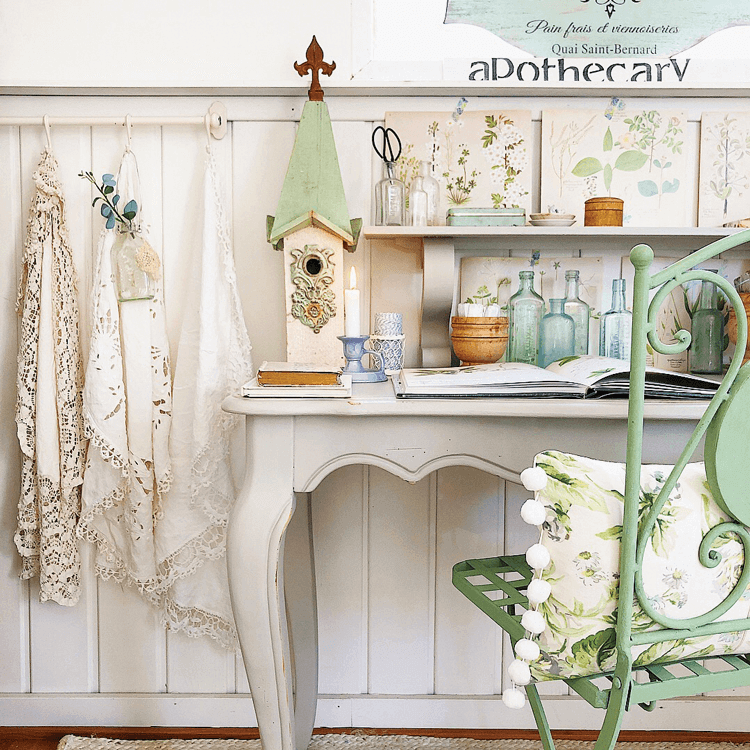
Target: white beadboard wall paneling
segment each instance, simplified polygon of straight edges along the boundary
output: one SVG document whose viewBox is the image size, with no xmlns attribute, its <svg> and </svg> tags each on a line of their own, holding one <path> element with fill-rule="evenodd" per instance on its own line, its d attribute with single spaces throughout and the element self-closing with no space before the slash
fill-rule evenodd
<svg viewBox="0 0 750 750">
<path fill-rule="evenodd" d="M 435 647 L 435 694 L 492 694 L 495 690 L 496 676 L 501 663 L 495 659 L 497 625 L 454 588 L 451 578 L 452 566 L 463 560 L 500 554 L 497 541 L 502 539 L 504 481 L 492 475 L 467 467 L 442 468 L 437 475 L 437 525 Z"/>
<path fill-rule="evenodd" d="M 367 567 L 363 541 L 366 518 L 364 466 L 348 466 L 329 474 L 312 494 L 312 518 L 319 616 L 319 655 L 320 673 L 319 692 L 329 694 L 354 694 L 367 692 L 366 652 L 366 578 L 361 574 Z M 286 566 L 286 576 L 292 575 L 290 568 Z"/>
<path fill-rule="evenodd" d="M 100 692 L 148 692 L 157 693 L 166 691 L 166 637 L 155 610 L 133 587 L 111 581 L 99 581 L 99 628 Z M 163 261 L 162 202 L 162 165 L 161 128 L 156 126 L 134 128 L 132 134 L 132 148 L 137 160 L 141 185 L 142 221 L 149 226 L 149 240 Z M 126 143 L 124 129 L 117 127 L 97 127 L 92 130 L 91 169 L 98 180 L 105 171 L 116 175 Z M 102 220 L 94 220 L 95 243 L 98 242 Z"/>
<path fill-rule="evenodd" d="M 284 178 L 294 142 L 295 128 L 293 123 L 281 122 L 243 122 L 233 124 L 233 203 L 235 259 L 244 314 L 253 347 L 253 361 L 256 369 L 263 360 L 277 361 L 286 359 L 286 343 L 283 254 L 273 249 L 266 239 L 266 215 L 275 215 Z"/>
<path fill-rule="evenodd" d="M 370 140 L 371 129 L 368 123 L 358 122 L 340 122 L 332 121 L 332 125 L 349 215 L 349 219 L 362 218 L 364 224 L 368 223 L 371 185 L 371 174 L 369 153 L 371 149 Z M 350 267 L 355 266 L 358 286 L 363 292 L 361 297 L 364 308 L 361 312 L 363 323 L 362 333 L 372 333 L 371 321 L 372 317 L 369 309 L 370 261 L 367 242 L 359 242 L 355 253 L 344 251 L 344 260 L 343 279 L 345 288 L 349 289 Z M 341 300 L 339 314 L 343 315 L 343 300 Z"/>
<path fill-rule="evenodd" d="M 81 601 L 74 607 L 64 607 L 52 602 L 40 603 L 38 579 L 33 579 L 30 584 L 29 616 L 30 620 L 30 662 L 31 690 L 42 692 L 87 691 L 96 688 L 95 677 L 96 632 L 89 632 L 91 607 L 95 607 L 95 589 L 87 584 L 84 570 Z M 85 209 L 80 199 L 84 193 L 75 182 L 79 163 L 86 163 L 89 149 L 88 128 L 59 128 L 52 138 L 53 149 L 59 164 L 58 173 L 66 199 L 66 220 L 70 220 L 71 244 L 79 249 L 73 255 L 81 258 L 81 245 L 85 245 Z M 24 127 L 20 129 L 21 145 L 22 216 L 25 224 L 34 190 L 32 175 L 38 166 L 45 140 L 43 127 Z"/>
<path fill-rule="evenodd" d="M 0 527 L 0 599 L 3 603 L 0 609 L 0 642 L 4 653 L 0 660 L 0 692 L 25 692 L 30 690 L 29 635 L 29 584 L 20 580 L 21 563 L 13 539 L 16 523 L 20 484 L 21 455 L 17 438 L 15 421 L 18 332 L 19 319 L 15 310 L 17 287 L 20 273 L 25 225 L 21 208 L 20 128 L 3 126 L 0 130 L 0 201 L 0 224 L 4 229 L 0 236 Z"/>
<path fill-rule="evenodd" d="M 434 595 L 429 586 L 434 568 L 434 559 L 430 559 L 431 537 L 434 533 L 434 518 L 431 518 L 430 476 L 412 485 L 382 470 L 370 467 L 370 509 L 369 526 L 370 540 L 369 625 L 369 693 L 431 694 L 434 688 L 432 617 L 430 611 Z"/>
</svg>

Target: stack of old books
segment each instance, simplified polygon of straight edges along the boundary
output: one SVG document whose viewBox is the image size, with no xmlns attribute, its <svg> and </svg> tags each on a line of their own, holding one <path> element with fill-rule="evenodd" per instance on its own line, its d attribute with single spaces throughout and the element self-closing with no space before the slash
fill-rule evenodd
<svg viewBox="0 0 750 750">
<path fill-rule="evenodd" d="M 334 397 L 346 397 L 351 395 L 351 375 L 343 374 L 340 366 L 315 363 L 283 362 L 270 362 L 264 361 L 258 369 L 255 377 L 242 387 L 242 395 L 246 397 L 264 397 L 268 398 L 289 397 L 296 398 L 319 397 L 327 398 Z"/>
</svg>

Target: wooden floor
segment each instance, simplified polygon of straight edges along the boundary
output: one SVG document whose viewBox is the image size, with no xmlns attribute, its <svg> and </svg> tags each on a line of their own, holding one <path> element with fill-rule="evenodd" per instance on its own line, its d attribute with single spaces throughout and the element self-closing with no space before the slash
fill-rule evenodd
<svg viewBox="0 0 750 750">
<path fill-rule="evenodd" d="M 0 750 L 55 750 L 60 739 L 67 734 L 82 736 L 96 736 L 121 739 L 202 739 L 206 738 L 229 739 L 259 739 L 258 729 L 211 728 L 63 727 L 0 727 Z M 364 732 L 375 735 L 402 735 L 444 737 L 467 737 L 477 739 L 536 739 L 539 735 L 535 731 L 515 730 L 468 730 L 394 729 L 326 729 L 315 730 L 315 734 Z M 620 741 L 643 742 L 729 742 L 750 747 L 750 733 L 726 732 L 659 732 L 623 731 L 620 735 Z M 588 731 L 553 731 L 555 738 L 564 739 L 594 740 L 597 733 Z"/>
</svg>

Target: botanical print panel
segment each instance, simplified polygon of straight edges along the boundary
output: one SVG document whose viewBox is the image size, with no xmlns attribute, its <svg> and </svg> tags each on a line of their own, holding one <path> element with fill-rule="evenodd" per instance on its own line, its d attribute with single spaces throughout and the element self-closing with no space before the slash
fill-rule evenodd
<svg viewBox="0 0 750 750">
<path fill-rule="evenodd" d="M 643 227 L 689 226 L 693 223 L 685 195 L 687 168 L 684 139 L 687 116 L 683 111 L 646 109 L 630 106 L 621 100 L 614 99 L 605 109 L 574 109 L 545 111 L 542 115 L 542 153 L 541 208 L 546 211 L 553 207 L 561 211 L 575 214 L 579 222 L 583 224 L 585 200 L 595 197 L 616 197 L 624 200 L 623 224 Z"/>
<path fill-rule="evenodd" d="M 443 224 L 446 211 L 453 207 L 522 208 L 530 212 L 531 186 L 531 168 L 530 164 L 532 131 L 530 111 L 487 110 L 460 114 L 443 112 L 386 112 L 385 125 L 395 130 L 402 142 L 402 154 L 396 165 L 397 176 L 409 187 L 419 170 L 419 162 L 423 160 L 431 164 L 431 175 L 440 182 L 441 190 L 439 213 Z"/>
<path fill-rule="evenodd" d="M 726 113 L 712 112 L 702 114 L 700 147 L 699 202 L 699 226 L 715 227 L 739 221 L 750 217 L 750 112 L 738 112 Z"/>
<path fill-rule="evenodd" d="M 598 320 L 604 305 L 609 303 L 609 299 L 603 300 L 609 293 L 604 287 L 602 258 L 541 257 L 535 252 L 530 258 L 516 257 L 462 257 L 460 268 L 460 302 L 472 302 L 484 304 L 499 304 L 506 315 L 509 297 L 519 289 L 519 271 L 533 269 L 535 273 L 534 284 L 535 291 L 547 302 L 551 298 L 565 298 L 565 271 L 570 270 L 579 270 L 580 298 L 591 307 L 589 353 L 598 353 Z"/>
</svg>

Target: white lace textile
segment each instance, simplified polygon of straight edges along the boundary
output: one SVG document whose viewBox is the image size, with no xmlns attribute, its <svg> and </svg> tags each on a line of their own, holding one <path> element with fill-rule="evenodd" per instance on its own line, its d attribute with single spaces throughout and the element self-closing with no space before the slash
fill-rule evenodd
<svg viewBox="0 0 750 750">
<path fill-rule="evenodd" d="M 175 369 L 173 413 L 170 448 L 174 477 L 173 485 L 162 501 L 162 515 L 156 530 L 157 563 L 160 577 L 163 618 L 169 627 L 195 637 L 206 633 L 227 648 L 237 648 L 237 637 L 229 599 L 225 552 L 225 535 L 228 516 L 235 497 L 230 464 L 230 437 L 239 417 L 222 411 L 221 404 L 226 396 L 237 393 L 252 374 L 251 346 L 241 309 L 231 242 L 214 160 L 209 150 L 204 180 L 202 248 L 193 257 Z"/>
<path fill-rule="evenodd" d="M 161 499 L 171 483 L 168 443 L 171 418 L 171 376 L 161 283 L 157 281 L 154 299 L 129 301 L 118 306 L 110 254 L 116 235 L 115 230 L 103 230 L 99 241 L 92 294 L 92 331 L 84 392 L 84 418 L 86 434 L 91 442 L 83 484 L 81 514 L 76 533 L 97 545 L 96 572 L 100 577 L 135 584 L 144 595 L 152 599 L 160 586 L 154 551 L 154 526 L 158 523 Z M 137 167 L 133 153 L 128 150 L 123 157 L 117 181 L 121 204 L 125 205 L 138 191 Z"/>
<path fill-rule="evenodd" d="M 21 494 L 18 506 L 18 520 L 14 540 L 23 561 L 21 577 L 27 579 L 39 575 L 41 601 L 51 600 L 70 607 L 78 601 L 80 593 L 80 559 L 75 532 L 79 511 L 86 446 L 83 434 L 82 403 L 82 366 L 79 342 L 79 315 L 74 268 L 64 213 L 64 200 L 53 153 L 47 148 L 34 175 L 35 187 L 27 228 L 17 306 L 22 320 L 18 363 L 16 415 L 17 433 L 22 453 Z"/>
</svg>

